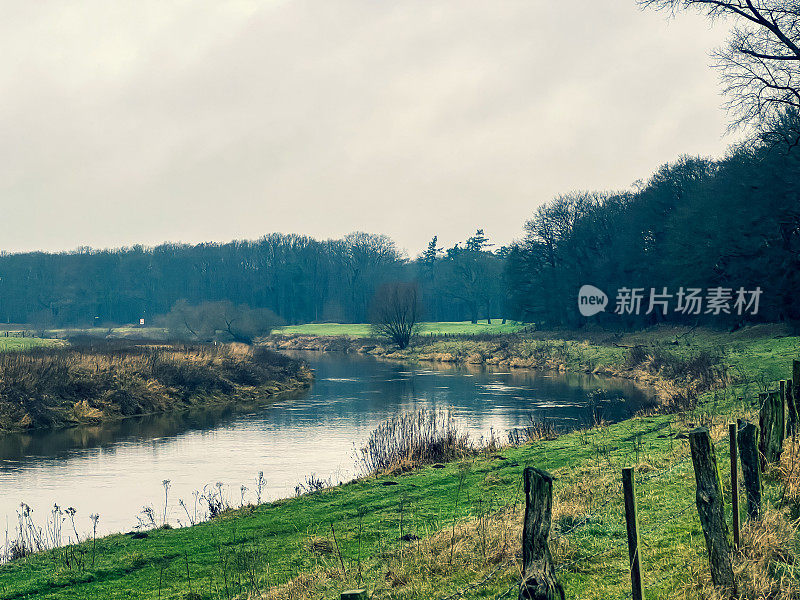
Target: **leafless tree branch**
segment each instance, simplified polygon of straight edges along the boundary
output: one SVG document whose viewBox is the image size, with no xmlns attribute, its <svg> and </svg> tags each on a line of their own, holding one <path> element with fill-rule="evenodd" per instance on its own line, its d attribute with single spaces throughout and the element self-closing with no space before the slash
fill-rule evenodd
<svg viewBox="0 0 800 600">
<path fill-rule="evenodd" d="M 674 12 L 693 9 L 713 19 L 730 19 L 736 23 L 727 46 L 714 52 L 715 66 L 719 69 L 733 128 L 751 126 L 765 134 L 774 133 L 778 127 L 797 122 L 796 116 L 800 110 L 800 4 L 795 0 L 638 0 L 641 7 Z"/>
</svg>

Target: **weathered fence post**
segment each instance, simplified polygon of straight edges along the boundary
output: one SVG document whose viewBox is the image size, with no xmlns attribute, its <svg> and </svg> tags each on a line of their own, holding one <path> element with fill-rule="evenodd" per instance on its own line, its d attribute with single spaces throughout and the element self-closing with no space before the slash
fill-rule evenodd
<svg viewBox="0 0 800 600">
<path fill-rule="evenodd" d="M 743 479 L 746 492 L 748 519 L 760 519 L 761 505 L 761 463 L 758 448 L 759 431 L 757 426 L 746 421 L 738 420 L 738 448 L 742 467 Z"/>
<path fill-rule="evenodd" d="M 773 464 L 779 461 L 782 450 L 785 432 L 785 414 L 783 400 L 777 391 L 759 395 L 763 401 L 760 413 L 760 448 L 765 464 Z"/>
<path fill-rule="evenodd" d="M 548 473 L 532 467 L 526 467 L 523 473 L 526 502 L 523 530 L 522 548 L 523 552 L 523 577 L 519 593 L 519 600 L 565 600 L 564 591 L 556 577 L 548 544 L 548 537 L 551 525 L 552 497 L 552 476 Z"/>
<path fill-rule="evenodd" d="M 708 429 L 700 426 L 689 433 L 689 439 L 696 480 L 696 504 L 703 529 L 708 553 L 712 580 L 715 586 L 725 588 L 727 593 L 732 594 L 736 592 L 728 539 L 728 531 L 725 519 L 724 500 L 715 452 Z"/>
<path fill-rule="evenodd" d="M 796 398 L 794 390 L 794 380 L 792 379 L 786 381 L 786 388 L 785 392 L 787 412 L 787 437 L 790 433 L 793 440 L 795 440 L 797 431 L 798 412 L 795 398 Z"/>
<path fill-rule="evenodd" d="M 730 422 L 729 427 L 730 458 L 731 470 L 732 513 L 733 521 L 733 527 L 734 547 L 738 550 L 740 542 L 740 520 L 739 497 L 738 468 L 737 433 L 737 425 Z"/>
<path fill-rule="evenodd" d="M 631 576 L 632 590 L 632 596 L 633 600 L 642 600 L 643 596 L 643 591 L 640 560 L 637 509 L 633 471 L 631 468 L 624 468 L 622 472 L 622 478 L 627 532 L 629 555 L 629 563 Z"/>
<path fill-rule="evenodd" d="M 793 386 L 792 392 L 792 396 L 795 402 L 795 407 L 798 412 L 798 416 L 800 416 L 800 409 L 797 408 L 797 402 L 800 401 L 800 360 L 793 360 L 792 379 Z"/>
<path fill-rule="evenodd" d="M 367 600 L 368 597 L 366 589 L 355 589 L 342 592 L 341 596 L 341 600 Z"/>
</svg>

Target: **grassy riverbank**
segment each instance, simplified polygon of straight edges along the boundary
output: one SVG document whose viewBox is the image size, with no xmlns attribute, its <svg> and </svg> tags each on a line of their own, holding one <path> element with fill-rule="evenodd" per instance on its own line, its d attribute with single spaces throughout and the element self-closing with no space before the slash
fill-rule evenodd
<svg viewBox="0 0 800 600">
<path fill-rule="evenodd" d="M 767 357 L 789 358 L 797 348 L 797 339 L 784 326 L 760 325 L 733 332 L 685 327 L 663 326 L 630 333 L 596 330 L 578 331 L 558 331 L 474 336 L 420 336 L 412 347 L 402 350 L 376 339 L 317 335 L 271 336 L 265 344 L 278 350 L 342 351 L 363 353 L 389 359 L 418 362 L 462 363 L 510 368 L 530 368 L 591 373 L 633 379 L 654 388 L 667 409 L 690 408 L 701 393 L 732 381 L 753 378 L 754 360 Z M 778 379 L 776 372 L 763 376 Z"/>
<path fill-rule="evenodd" d="M 800 339 L 775 328 L 761 327 L 732 334 L 661 330 L 620 337 L 606 344 L 585 339 L 550 340 L 554 348 L 563 348 L 563 368 L 641 369 L 654 378 L 680 377 L 694 357 L 713 351 L 722 382 L 696 394 L 690 405 L 676 414 L 643 416 L 513 448 L 488 450 L 469 460 L 423 468 L 401 475 L 370 478 L 285 501 L 227 512 L 214 520 L 190 528 L 152 531 L 143 539 L 117 534 L 79 547 L 31 556 L 0 567 L 0 598 L 205 598 L 336 598 L 341 590 L 364 584 L 374 598 L 409 599 L 456 598 L 495 598 L 506 590 L 512 598 L 519 571 L 523 468 L 531 464 L 555 474 L 554 522 L 551 546 L 560 577 L 569 598 L 600 599 L 627 598 L 630 590 L 620 478 L 621 467 L 634 466 L 637 474 L 643 565 L 647 598 L 708 598 L 709 579 L 703 539 L 694 504 L 694 477 L 685 432 L 699 424 L 708 425 L 714 434 L 723 483 L 729 481 L 725 424 L 739 416 L 752 418 L 757 393 L 790 376 L 791 359 L 800 356 Z M 748 598 L 756 598 L 755 586 L 792 587 L 796 541 L 787 517 L 800 514 L 797 473 L 787 478 L 774 470 L 765 476 L 765 496 L 775 506 L 783 495 L 782 509 L 770 511 L 764 529 L 746 528 L 744 549 L 735 558 Z M 468 357 L 478 347 L 465 345 L 458 350 Z M 773 591 L 771 598 L 793 598 Z M 787 461 L 800 450 L 786 451 Z M 523 345 L 545 340 L 519 340 Z"/>
<path fill-rule="evenodd" d="M 0 431 L 62 427 L 80 424 L 89 424 L 135 416 L 238 402 L 251 402 L 309 385 L 311 374 L 299 363 L 263 348 L 254 349 L 243 345 L 184 345 L 135 343 L 86 339 L 78 343 L 48 347 L 34 347 L 18 352 L 0 353 Z"/>
<path fill-rule="evenodd" d="M 496 318 L 492 323 L 482 322 L 476 323 L 466 322 L 421 322 L 419 332 L 420 336 L 466 335 L 496 335 L 512 333 L 525 329 L 525 325 L 511 321 L 504 323 Z M 371 336 L 369 324 L 312 323 L 308 324 L 281 327 L 275 330 L 274 335 L 286 336 L 291 335 L 326 336 L 342 336 L 358 338 L 363 338 Z"/>
<path fill-rule="evenodd" d="M 97 338 L 167 340 L 169 336 L 168 331 L 163 327 L 127 325 L 125 326 L 97 327 L 39 330 L 37 335 L 50 338 L 61 339 L 79 336 L 87 336 Z M 420 324 L 420 335 L 425 336 L 471 336 L 508 334 L 526 330 L 529 326 L 513 321 L 503 322 L 499 319 L 494 319 L 491 324 L 484 321 L 477 323 L 465 322 L 426 322 Z M 365 338 L 370 336 L 370 325 L 363 323 L 352 324 L 346 323 L 311 323 L 299 325 L 291 325 L 275 328 L 273 336 L 341 336 L 349 338 Z M 29 332 L 38 330 L 30 325 L 17 325 L 12 330 L 12 335 L 18 335 L 23 331 Z M 0 337 L 0 349 L 3 342 Z M 38 338 L 24 338 L 29 340 Z"/>
</svg>

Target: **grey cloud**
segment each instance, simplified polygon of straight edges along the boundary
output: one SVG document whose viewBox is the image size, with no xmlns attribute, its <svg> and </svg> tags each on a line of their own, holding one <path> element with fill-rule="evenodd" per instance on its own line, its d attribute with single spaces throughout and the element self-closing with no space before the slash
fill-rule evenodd
<svg viewBox="0 0 800 600">
<path fill-rule="evenodd" d="M 0 26 L 0 206 L 5 221 L 25 225 L 4 231 L 2 250 L 45 249 L 258 237 L 273 230 L 331 237 L 357 229 L 389 234 L 413 254 L 435 233 L 447 244 L 463 238 L 480 225 L 500 244 L 512 240 L 535 207 L 556 194 L 579 188 L 622 188 L 682 153 L 719 154 L 730 140 L 722 138 L 725 121 L 714 73 L 707 68 L 707 53 L 724 35 L 696 17 L 667 21 L 661 15 L 637 11 L 633 0 L 545 2 L 541 0 L 480 2 L 470 0 L 221 2 L 68 2 L 12 3 Z"/>
</svg>

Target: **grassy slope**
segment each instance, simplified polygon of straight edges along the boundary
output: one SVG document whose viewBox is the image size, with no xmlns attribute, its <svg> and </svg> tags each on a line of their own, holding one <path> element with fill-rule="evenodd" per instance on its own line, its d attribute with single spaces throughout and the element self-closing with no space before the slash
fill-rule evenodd
<svg viewBox="0 0 800 600">
<path fill-rule="evenodd" d="M 420 333 L 437 335 L 450 334 L 468 335 L 473 334 L 496 334 L 511 333 L 521 330 L 524 326 L 515 322 L 509 322 L 502 324 L 500 320 L 495 319 L 492 324 L 488 324 L 484 321 L 476 324 L 469 322 L 434 322 L 422 323 Z M 294 326 L 287 326 L 280 328 L 273 333 L 277 335 L 290 335 L 337 336 L 366 337 L 370 335 L 370 326 L 366 324 L 314 323 Z"/>
<path fill-rule="evenodd" d="M 515 584 L 518 567 L 505 562 L 519 547 L 521 471 L 530 464 L 555 473 L 555 522 L 552 548 L 569 598 L 625 598 L 629 589 L 619 473 L 623 466 L 635 465 L 642 481 L 638 489 L 647 598 L 664 598 L 668 589 L 685 588 L 706 571 L 702 535 L 694 508 L 694 480 L 686 440 L 675 434 L 699 423 L 711 424 L 718 435 L 717 451 L 723 482 L 728 480 L 727 440 L 721 437 L 725 422 L 752 410 L 751 401 L 762 386 L 789 376 L 790 360 L 800 355 L 800 339 L 743 332 L 737 335 L 699 334 L 691 347 L 676 347 L 678 352 L 723 342 L 731 349 L 726 358 L 741 382 L 704 395 L 702 407 L 680 416 L 638 417 L 622 423 L 502 451 L 505 461 L 485 455 L 466 467 L 452 463 L 443 469 L 428 468 L 395 478 L 399 485 L 383 486 L 384 478 L 357 482 L 315 494 L 243 511 L 188 529 L 152 532 L 144 541 L 120 535 L 98 540 L 96 566 L 79 570 L 65 567 L 57 552 L 31 557 L 0 568 L 0 598 L 168 598 L 182 598 L 188 591 L 187 558 L 192 590 L 203 598 L 224 598 L 247 592 L 248 572 L 270 573 L 260 587 L 291 581 L 297 586 L 312 578 L 311 591 L 291 593 L 291 587 L 282 586 L 283 597 L 335 597 L 338 592 L 357 583 L 357 556 L 362 557 L 365 586 L 386 598 L 436 598 L 491 575 L 485 583 L 464 593 L 463 598 L 491 598 Z M 316 553 L 308 542 L 314 539 L 332 540 L 330 523 L 334 524 L 346 572 L 343 578 L 337 553 Z M 505 506 L 497 519 L 489 521 L 493 537 L 480 534 L 485 512 Z M 619 348 L 595 348 L 597 360 L 619 361 Z M 421 541 L 406 543 L 400 541 L 401 504 L 405 531 L 419 534 Z M 767 481 L 767 495 L 775 497 L 777 485 Z M 565 534 L 576 521 L 585 525 Z"/>
</svg>

